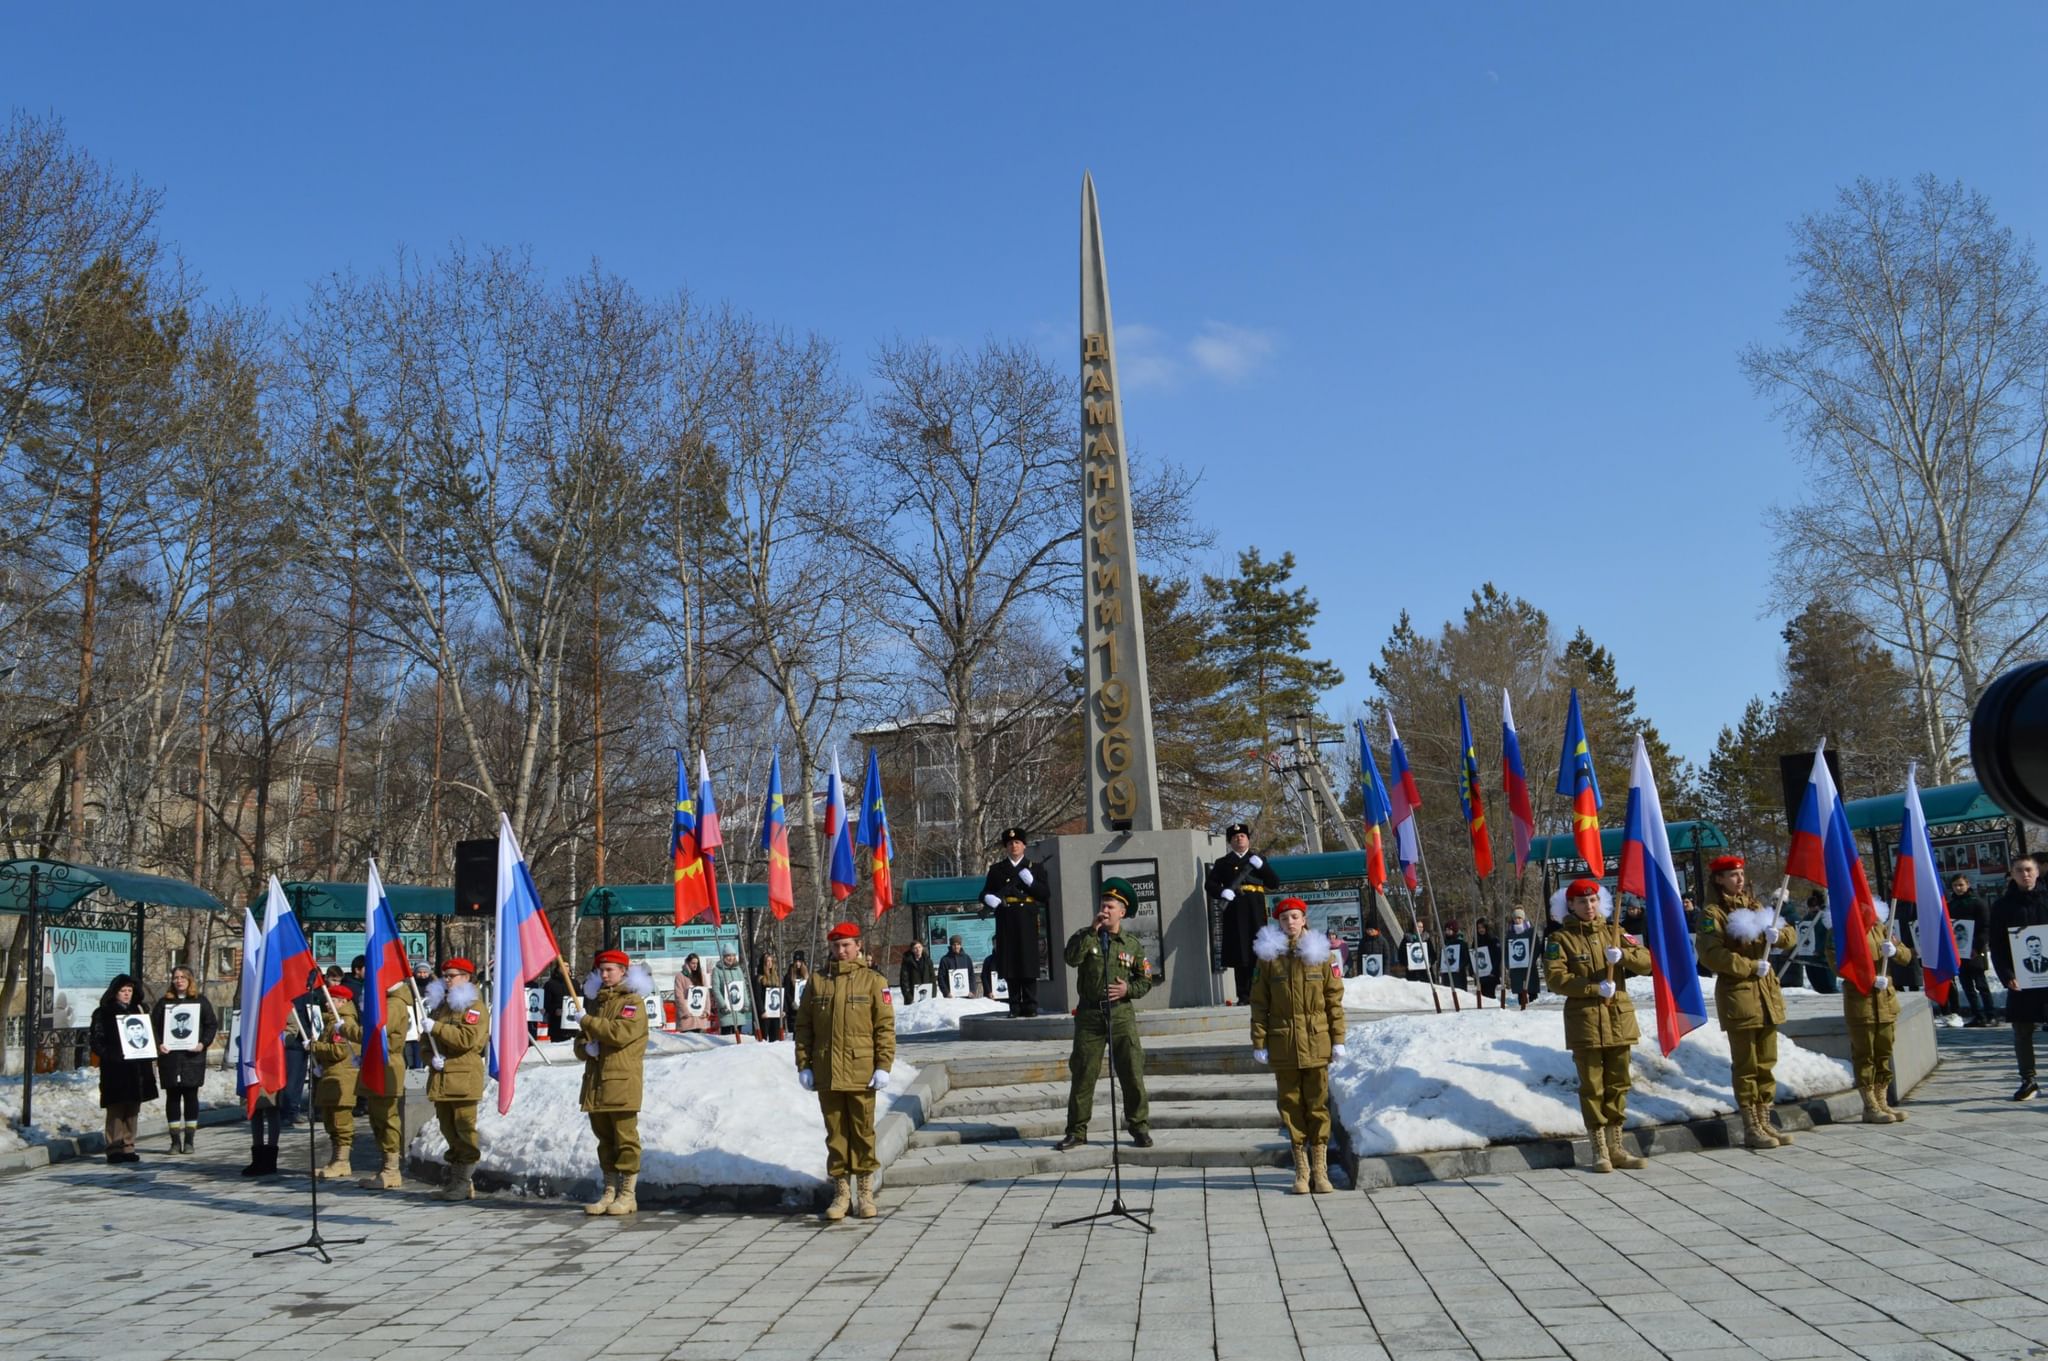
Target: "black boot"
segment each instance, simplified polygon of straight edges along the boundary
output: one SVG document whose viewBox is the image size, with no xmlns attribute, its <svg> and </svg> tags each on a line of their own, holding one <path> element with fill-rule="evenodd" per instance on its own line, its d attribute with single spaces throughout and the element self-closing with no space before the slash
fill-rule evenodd
<svg viewBox="0 0 2048 1361">
<path fill-rule="evenodd" d="M 250 1165 L 244 1168 L 240 1174 L 244 1177 L 270 1176 L 277 1174 L 278 1148 L 274 1145 L 257 1145 L 252 1147 L 252 1159 Z"/>
</svg>

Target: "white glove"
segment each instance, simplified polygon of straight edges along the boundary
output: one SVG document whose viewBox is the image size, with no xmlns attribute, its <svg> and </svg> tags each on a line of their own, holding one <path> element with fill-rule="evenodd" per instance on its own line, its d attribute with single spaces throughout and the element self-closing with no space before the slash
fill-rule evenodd
<svg viewBox="0 0 2048 1361">
<path fill-rule="evenodd" d="M 803 1068 L 798 1075 L 800 1084 L 805 1091 L 815 1091 L 813 1071 L 809 1068 Z"/>
<path fill-rule="evenodd" d="M 1027 887 L 1034 883 L 1034 877 L 1031 871 L 1027 868 L 1020 868 L 1018 876 Z"/>
<path fill-rule="evenodd" d="M 1613 982 L 1603 979 L 1598 986 L 1598 995 L 1604 999 L 1611 999 L 1615 994 L 1616 989 Z"/>
<path fill-rule="evenodd" d="M 1264 867 L 1264 862 L 1261 856 L 1254 854 L 1247 858 L 1249 864 L 1252 868 L 1257 869 Z"/>
<path fill-rule="evenodd" d="M 1256 1063 L 1263 1065 L 1267 1064 L 1269 1059 L 1269 1051 L 1264 1048 L 1255 1048 L 1253 1051 L 1253 1057 Z"/>
<path fill-rule="evenodd" d="M 1760 978 L 1769 976 L 1772 971 L 1771 964 L 1767 958 L 1761 958 L 1755 961 L 1755 974 Z"/>
<path fill-rule="evenodd" d="M 1236 895 L 1235 890 L 1226 887 L 1219 895 L 1223 901 L 1228 902 L 1234 900 Z"/>
<path fill-rule="evenodd" d="M 1332 1059 L 1341 1059 L 1345 1057 L 1347 1052 L 1347 1047 L 1343 1044 L 1339 1043 L 1332 1046 Z"/>
<path fill-rule="evenodd" d="M 1882 944 L 1881 954 L 1886 958 L 1891 958 L 1896 956 L 1897 952 L 1897 947 L 1896 943 L 1888 939 Z"/>
<path fill-rule="evenodd" d="M 889 1073 L 884 1070 L 875 1070 L 872 1074 L 868 1085 L 870 1089 L 878 1092 L 887 1087 L 889 1080 Z"/>
<path fill-rule="evenodd" d="M 1874 990 L 1883 990 L 1889 988 L 1890 984 L 1890 980 L 1888 974 L 1880 972 L 1876 975 L 1874 982 Z"/>
<path fill-rule="evenodd" d="M 1606 947 L 1605 954 L 1606 961 L 1610 964 L 1617 964 L 1622 960 L 1623 951 L 1618 947 Z"/>
<path fill-rule="evenodd" d="M 600 1056 L 600 1048 L 598 1042 L 593 1040 L 586 1042 L 584 1047 L 585 1053 L 592 1058 L 596 1058 Z"/>
<path fill-rule="evenodd" d="M 438 1072 L 444 1070 L 445 1066 L 445 1060 L 440 1054 L 436 1053 L 431 1056 L 430 1065 L 433 1070 Z"/>
<path fill-rule="evenodd" d="M 993 909 L 997 908 L 1001 906 L 1001 900 L 996 894 L 984 894 L 982 900 L 987 907 Z"/>
</svg>

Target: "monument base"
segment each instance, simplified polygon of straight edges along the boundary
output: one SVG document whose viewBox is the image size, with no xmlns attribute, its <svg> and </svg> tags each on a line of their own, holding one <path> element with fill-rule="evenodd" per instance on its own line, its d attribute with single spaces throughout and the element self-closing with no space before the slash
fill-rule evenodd
<svg viewBox="0 0 2048 1361">
<path fill-rule="evenodd" d="M 1181 829 L 1077 834 L 1042 839 L 1029 849 L 1029 857 L 1041 861 L 1053 879 L 1054 891 L 1050 912 L 1052 938 L 1047 944 L 1051 979 L 1040 984 L 1040 1004 L 1043 1010 L 1070 1011 L 1076 1004 L 1075 971 L 1065 963 L 1064 952 L 1068 937 L 1093 921 L 1099 887 L 1104 878 L 1121 877 L 1131 882 L 1140 901 L 1124 927 L 1143 938 L 1155 974 L 1165 978 L 1135 1004 L 1141 1008 L 1211 1006 L 1223 1001 L 1219 976 L 1212 972 L 1204 876 L 1207 864 L 1225 852 L 1224 840 L 1208 832 Z"/>
</svg>

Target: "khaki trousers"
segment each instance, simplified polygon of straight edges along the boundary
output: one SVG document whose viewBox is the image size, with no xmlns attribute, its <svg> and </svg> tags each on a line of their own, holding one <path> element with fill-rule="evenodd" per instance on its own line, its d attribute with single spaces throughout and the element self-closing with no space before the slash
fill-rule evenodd
<svg viewBox="0 0 2048 1361">
<path fill-rule="evenodd" d="M 1582 1118 L 1590 1131 L 1606 1126 L 1623 1124 L 1625 1118 L 1627 1095 L 1632 1086 L 1631 1047 L 1623 1045 L 1587 1047 L 1573 1051 L 1579 1082 L 1579 1096 Z"/>
<path fill-rule="evenodd" d="M 1278 1090 L 1278 1108 L 1291 1143 L 1312 1148 L 1327 1146 L 1331 1133 L 1331 1123 L 1328 1107 L 1329 1085 L 1327 1067 L 1289 1069 L 1277 1068 L 1273 1070 Z"/>
<path fill-rule="evenodd" d="M 435 1102 L 435 1108 L 439 1126 L 449 1145 L 448 1160 L 451 1166 L 473 1165 L 480 1161 L 480 1149 L 477 1133 L 477 1102 Z"/>
<path fill-rule="evenodd" d="M 1773 1026 L 1727 1030 L 1731 1053 L 1732 1085 L 1737 1107 L 1775 1104 L 1775 1084 L 1774 1069 L 1777 1056 L 1776 1030 Z"/>
<path fill-rule="evenodd" d="M 638 1111 L 630 1112 L 590 1112 L 588 1116 L 597 1141 L 601 1169 L 607 1173 L 638 1173 L 641 1168 L 642 1149 L 637 1127 Z M 473 1122 L 474 1106 L 469 1108 Z"/>
<path fill-rule="evenodd" d="M 403 1134 L 403 1123 L 401 1110 L 402 1096 L 380 1096 L 371 1094 L 366 1097 L 367 1117 L 379 1149 L 388 1159 L 402 1154 Z"/>
<path fill-rule="evenodd" d="M 1893 1058 L 1894 1022 L 1880 1022 L 1866 1025 L 1851 1021 L 1849 1025 L 1853 1065 L 1858 1088 L 1888 1089 L 1894 1075 Z"/>
<path fill-rule="evenodd" d="M 828 1176 L 834 1178 L 873 1173 L 878 1170 L 874 1118 L 875 1092 L 865 1088 L 855 1091 L 817 1091 L 826 1132 Z"/>
<path fill-rule="evenodd" d="M 318 1113 L 324 1127 L 340 1156 L 346 1158 L 353 1142 L 355 1129 L 354 1113 L 352 1103 L 320 1107 Z"/>
</svg>

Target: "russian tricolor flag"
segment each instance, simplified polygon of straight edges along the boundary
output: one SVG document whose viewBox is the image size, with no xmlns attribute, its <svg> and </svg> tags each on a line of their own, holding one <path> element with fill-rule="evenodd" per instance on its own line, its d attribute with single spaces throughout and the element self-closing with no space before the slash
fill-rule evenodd
<svg viewBox="0 0 2048 1361">
<path fill-rule="evenodd" d="M 245 917 L 243 970 L 241 984 L 241 1055 L 238 1064 L 238 1084 L 245 1103 L 245 1113 L 252 1115 L 260 1092 L 282 1093 L 288 1085 L 283 1035 L 292 1018 L 292 1002 L 314 966 L 312 952 L 276 876 L 269 878 L 265 917 L 252 951 L 253 916 Z"/>
<path fill-rule="evenodd" d="M 1841 802 L 1824 758 L 1825 738 L 1817 748 L 1810 778 L 1794 821 L 1791 845 L 1786 862 L 1787 874 L 1825 887 L 1836 953 L 1836 973 L 1867 996 L 1875 986 L 1875 966 L 1869 947 L 1869 935 L 1877 924 L 1873 896 Z"/>
<path fill-rule="evenodd" d="M 1688 1032 L 1706 1023 L 1707 1012 L 1660 799 L 1643 739 L 1636 737 L 1619 877 L 1620 890 L 1640 897 L 1645 902 L 1645 944 L 1651 957 L 1659 1046 L 1667 1057 Z"/>
<path fill-rule="evenodd" d="M 850 827 L 847 816 L 843 781 L 840 770 L 838 754 L 835 750 L 828 786 L 824 831 L 829 871 L 829 882 L 834 899 L 842 901 L 850 896 L 858 885 Z"/>
<path fill-rule="evenodd" d="M 1918 790 L 1915 766 L 1909 766 L 1904 796 L 1904 807 L 1892 893 L 1895 904 L 1902 900 L 1915 902 L 1917 911 L 1915 948 L 1919 951 L 1926 993 L 1936 1004 L 1946 1004 L 1959 964 L 1950 917 L 1934 861 L 1932 845 Z"/>
<path fill-rule="evenodd" d="M 1503 707 L 1503 763 L 1504 795 L 1509 812 L 1513 845 L 1513 857 L 1517 876 L 1525 871 L 1534 835 L 1533 806 L 1528 787 L 1508 692 L 1504 687 L 1502 695 Z"/>
<path fill-rule="evenodd" d="M 1419 838 L 1416 817 L 1421 805 L 1419 791 L 1394 722 L 1390 713 L 1386 719 L 1390 737 L 1390 768 L 1392 780 L 1387 789 L 1391 819 L 1395 832 L 1396 852 L 1407 888 L 1412 893 L 1418 888 L 1417 869 L 1420 858 Z"/>
<path fill-rule="evenodd" d="M 487 1045 L 487 1070 L 498 1082 L 498 1111 L 507 1114 L 513 1101 L 516 1070 L 529 1046 L 524 986 L 540 975 L 561 955 L 508 818 L 501 812 L 497 868 L 497 895 L 493 949 L 490 1028 Z"/>
<path fill-rule="evenodd" d="M 410 980 L 411 971 L 399 930 L 373 858 L 369 863 L 365 908 L 366 954 L 365 996 L 357 999 L 363 1039 L 360 1061 L 360 1079 L 366 1090 L 379 1095 L 394 1095 L 385 1091 L 389 1058 L 389 1032 L 392 1019 L 387 1013 L 387 994 L 391 989 Z"/>
</svg>

